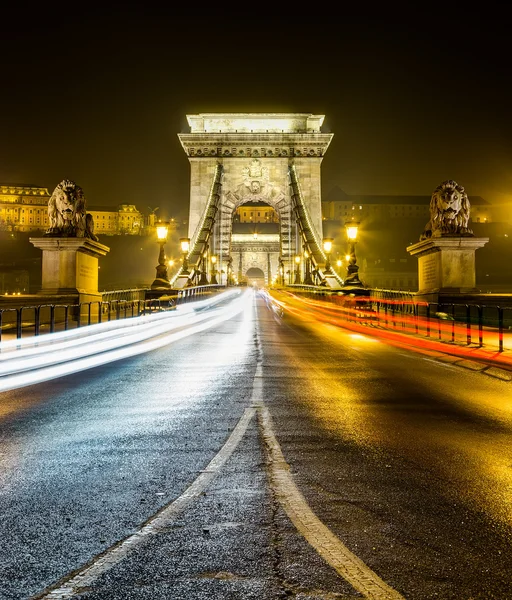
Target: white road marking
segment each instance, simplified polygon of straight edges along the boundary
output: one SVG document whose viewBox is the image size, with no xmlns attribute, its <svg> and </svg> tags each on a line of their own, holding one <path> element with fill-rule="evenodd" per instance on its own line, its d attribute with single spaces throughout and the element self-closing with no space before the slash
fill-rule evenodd
<svg viewBox="0 0 512 600">
<path fill-rule="evenodd" d="M 310 508 L 295 484 L 272 429 L 269 411 L 262 403 L 258 408 L 258 415 L 269 455 L 271 468 L 271 484 L 279 501 L 294 525 L 307 541 L 330 566 L 368 600 L 404 600 L 403 596 L 390 587 L 361 560 L 348 549 L 317 517 Z"/>
<path fill-rule="evenodd" d="M 188 505 L 199 497 L 227 461 L 244 435 L 251 420 L 255 413 L 255 408 L 247 408 L 225 444 L 199 476 L 180 497 L 162 509 L 135 533 L 99 555 L 77 572 L 76 571 L 41 595 L 36 597 L 41 600 L 62 600 L 71 598 L 80 592 L 80 590 L 91 585 L 100 575 L 118 563 L 137 545 L 146 539 L 148 535 L 154 534 L 169 526 Z"/>
<path fill-rule="evenodd" d="M 286 462 L 273 431 L 270 414 L 262 399 L 262 360 L 258 326 L 256 323 L 257 333 L 257 344 L 260 354 L 253 384 L 252 404 L 258 411 L 258 419 L 266 445 L 271 471 L 271 486 L 288 516 L 299 532 L 306 540 L 330 566 L 368 600 L 405 600 L 399 593 L 389 586 L 360 559 L 349 550 L 316 516 L 295 484 L 290 473 L 290 467 Z"/>
</svg>

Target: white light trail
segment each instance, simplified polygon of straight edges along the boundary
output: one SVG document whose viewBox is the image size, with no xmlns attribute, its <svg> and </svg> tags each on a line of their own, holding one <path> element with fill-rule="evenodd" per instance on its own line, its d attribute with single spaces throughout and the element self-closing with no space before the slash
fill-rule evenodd
<svg viewBox="0 0 512 600">
<path fill-rule="evenodd" d="M 247 301 L 253 297 L 249 289 L 243 295 L 237 290 L 218 295 L 213 299 L 191 303 L 178 307 L 183 310 L 167 313 L 162 313 L 102 324 L 106 330 L 83 338 L 90 326 L 74 332 L 78 334 L 77 339 L 62 343 L 46 342 L 50 334 L 40 337 L 41 346 L 10 352 L 0 357 L 0 392 L 18 388 L 49 380 L 156 349 L 193 334 L 205 330 L 231 318 L 248 307 L 253 306 Z M 228 304 L 217 306 L 220 302 L 227 300 Z M 121 326 L 117 328 L 113 327 L 114 322 Z M 53 339 L 61 339 L 57 334 Z"/>
</svg>

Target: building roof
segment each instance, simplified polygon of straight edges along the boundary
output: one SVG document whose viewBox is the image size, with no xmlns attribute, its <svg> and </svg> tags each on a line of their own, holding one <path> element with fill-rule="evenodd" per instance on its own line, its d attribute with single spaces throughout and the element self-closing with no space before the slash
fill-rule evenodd
<svg viewBox="0 0 512 600">
<path fill-rule="evenodd" d="M 47 188 L 35 185 L 36 184 L 14 184 L 0 183 L 0 194 L 7 194 L 30 195 L 45 195 L 49 196 L 50 194 Z"/>
</svg>

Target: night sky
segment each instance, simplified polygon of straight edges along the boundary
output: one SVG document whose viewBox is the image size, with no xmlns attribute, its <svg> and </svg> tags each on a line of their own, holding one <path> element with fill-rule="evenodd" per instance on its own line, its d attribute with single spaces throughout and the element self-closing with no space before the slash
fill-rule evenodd
<svg viewBox="0 0 512 600">
<path fill-rule="evenodd" d="M 234 19 L 232 6 L 224 11 L 233 17 L 228 23 L 221 6 L 208 17 L 198 7 L 197 16 L 145 15 L 144 8 L 112 14 L 17 14 L 4 21 L 0 37 L 0 183 L 36 184 L 52 190 L 64 178 L 72 179 L 84 189 L 88 207 L 134 204 L 144 212 L 159 206 L 158 217 L 188 217 L 189 164 L 176 134 L 189 131 L 185 115 L 206 112 L 298 112 L 326 115 L 322 131 L 335 133 L 322 164 L 322 186 L 324 196 L 336 185 L 349 194 L 397 194 L 428 195 L 445 179 L 455 179 L 472 196 L 481 196 L 493 204 L 512 203 L 511 50 L 507 23 L 497 18 L 495 23 L 465 24 L 448 17 L 420 24 L 417 18 L 389 24 L 345 18 L 336 24 L 325 14 L 321 18 L 309 10 L 299 19 L 272 19 L 267 8 L 251 5 L 253 10 Z"/>
</svg>

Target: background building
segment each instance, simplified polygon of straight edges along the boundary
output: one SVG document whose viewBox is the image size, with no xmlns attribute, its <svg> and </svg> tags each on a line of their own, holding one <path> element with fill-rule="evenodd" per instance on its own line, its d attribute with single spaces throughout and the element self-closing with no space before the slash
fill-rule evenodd
<svg viewBox="0 0 512 600">
<path fill-rule="evenodd" d="M 9 231 L 18 231 L 25 232 L 46 230 L 49 226 L 48 213 L 48 202 L 50 195 L 47 189 L 33 185 L 4 184 L 0 184 L 0 230 Z"/>
<path fill-rule="evenodd" d="M 418 271 L 417 258 L 408 254 L 405 248 L 417 242 L 430 218 L 430 196 L 349 195 L 336 186 L 322 197 L 322 212 L 324 236 L 333 238 L 332 264 L 343 277 L 346 272 L 345 254 L 348 246 L 344 225 L 352 220 L 361 223 L 356 247 L 357 263 L 360 267 L 359 275 L 368 287 L 408 291 L 418 291 Z M 477 237 L 488 237 L 490 242 L 476 253 L 476 271 L 477 285 L 484 291 L 512 291 L 512 285 L 509 281 L 507 262 L 512 259 L 512 233 L 510 224 L 500 220 L 502 213 L 480 196 L 469 196 L 471 208 L 470 219 L 472 229 Z M 338 260 L 342 261 L 341 268 L 336 266 Z"/>
<path fill-rule="evenodd" d="M 41 233 L 47 230 L 49 226 L 48 211 L 48 204 L 51 194 L 46 188 L 28 184 L 0 184 L 0 230 L 9 231 Z M 149 217 L 145 217 L 133 204 L 120 204 L 112 207 L 96 207 L 87 205 L 85 210 L 93 215 L 96 235 L 141 235 L 147 233 L 146 229 L 149 224 Z"/>
<path fill-rule="evenodd" d="M 279 217 L 274 208 L 262 202 L 247 202 L 235 210 L 234 218 L 234 222 L 243 223 L 279 223 Z"/>
</svg>

